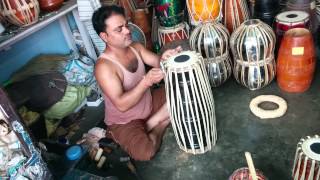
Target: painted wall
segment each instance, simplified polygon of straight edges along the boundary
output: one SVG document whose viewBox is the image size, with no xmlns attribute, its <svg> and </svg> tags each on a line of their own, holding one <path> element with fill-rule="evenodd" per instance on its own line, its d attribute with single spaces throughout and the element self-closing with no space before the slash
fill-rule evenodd
<svg viewBox="0 0 320 180">
<path fill-rule="evenodd" d="M 11 46 L 10 50 L 4 51 L 0 51 L 0 84 L 2 84 L 10 78 L 10 75 L 19 69 L 34 57 L 40 54 L 66 54 L 70 52 L 70 50 L 66 42 L 58 21 L 55 21 L 44 28 L 27 37 Z M 76 27 L 73 17 L 70 15 L 68 15 L 68 18 L 71 29 Z"/>
</svg>

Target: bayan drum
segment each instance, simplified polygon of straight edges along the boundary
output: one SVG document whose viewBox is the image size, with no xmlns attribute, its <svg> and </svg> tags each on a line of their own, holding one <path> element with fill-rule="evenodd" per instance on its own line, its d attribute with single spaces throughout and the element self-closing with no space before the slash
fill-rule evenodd
<svg viewBox="0 0 320 180">
<path fill-rule="evenodd" d="M 1 0 L 0 3 L 0 13 L 11 23 L 18 26 L 25 26 L 30 25 L 38 21 L 39 11 L 39 5 L 38 0 Z"/>
<path fill-rule="evenodd" d="M 253 179 L 250 173 L 248 168 L 246 167 L 242 167 L 244 168 L 240 168 L 234 171 L 233 173 L 229 178 L 229 180 L 251 180 Z M 267 179 L 260 170 L 256 169 L 257 180 L 267 180 Z"/>
<path fill-rule="evenodd" d="M 276 72 L 274 53 L 275 44 L 276 40 L 275 35 L 271 27 L 261 21 L 257 19 L 253 19 L 244 22 L 235 30 L 231 36 L 230 40 L 231 48 L 233 54 L 234 62 L 234 71 L 233 69 L 234 76 L 237 82 L 245 86 L 251 90 L 256 90 L 264 87 L 270 83 L 274 79 Z"/>
<path fill-rule="evenodd" d="M 165 44 L 173 41 L 178 40 L 188 39 L 189 37 L 189 28 L 188 24 L 184 23 L 181 23 L 176 26 L 168 28 L 169 27 L 166 27 L 160 26 L 158 30 L 158 38 L 160 46 L 166 45 Z"/>
<path fill-rule="evenodd" d="M 215 19 L 220 20 L 221 16 L 221 6 L 222 8 L 221 2 L 223 1 L 219 0 L 187 0 L 187 7 L 191 22 L 192 25 L 197 25 L 201 22 L 212 21 L 217 20 Z"/>
<path fill-rule="evenodd" d="M 162 62 L 162 68 L 165 73 L 165 85 L 167 104 L 170 116 L 171 124 L 179 147 L 187 153 L 198 154 L 204 153 L 210 150 L 215 145 L 217 136 L 214 105 L 214 100 L 207 75 L 201 55 L 193 51 L 185 51 L 183 52 L 171 57 L 167 60 Z"/>
<path fill-rule="evenodd" d="M 292 171 L 293 180 L 316 180 L 320 179 L 319 162 L 320 164 L 320 136 L 316 135 L 312 137 L 308 136 L 305 138 L 300 139 L 299 144 L 298 142 L 296 151 L 295 155 L 295 158 Z"/>
<path fill-rule="evenodd" d="M 310 86 L 312 81 L 315 69 L 316 63 L 316 56 L 314 44 L 312 35 L 310 31 L 304 28 L 295 28 L 286 32 L 282 40 L 279 51 L 278 55 L 277 64 L 277 82 L 280 88 L 285 91 L 290 92 L 303 92 L 307 90 Z"/>
<path fill-rule="evenodd" d="M 221 23 L 215 22 L 207 22 L 196 27 L 191 34 L 190 39 L 190 45 L 191 49 L 196 51 L 200 53 L 204 59 L 210 83 L 212 87 L 216 87 L 220 85 L 226 81 L 230 76 L 232 72 L 232 68 L 231 61 L 229 53 L 229 35 L 228 31 Z"/>
<path fill-rule="evenodd" d="M 231 33 L 238 27 L 239 27 L 242 22 L 249 19 L 249 12 L 246 0 L 224 0 L 223 5 L 223 9 L 222 7 L 223 13 L 223 24 L 226 26 L 230 33 Z"/>
<path fill-rule="evenodd" d="M 294 28 L 308 28 L 309 26 L 309 14 L 303 11 L 286 11 L 281 13 L 276 16 L 275 29 L 276 34 L 278 43 L 280 44 L 282 37 L 287 30 Z"/>
<path fill-rule="evenodd" d="M 155 5 L 156 15 L 158 18 L 161 26 L 166 27 L 170 27 L 174 26 L 183 22 L 184 14 L 182 3 L 181 0 L 155 0 Z"/>
</svg>

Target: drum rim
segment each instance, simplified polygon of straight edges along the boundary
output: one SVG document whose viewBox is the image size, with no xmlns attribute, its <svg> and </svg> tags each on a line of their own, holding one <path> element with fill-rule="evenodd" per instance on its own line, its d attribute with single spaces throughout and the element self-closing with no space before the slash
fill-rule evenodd
<svg viewBox="0 0 320 180">
<path fill-rule="evenodd" d="M 308 22 L 310 18 L 309 14 L 303 11 L 298 11 L 292 10 L 294 11 L 286 11 L 281 13 L 276 16 L 276 22 L 288 25 L 292 24 L 293 25 Z M 290 14 L 294 14 L 298 16 L 294 18 L 287 18 L 286 16 Z"/>
<path fill-rule="evenodd" d="M 320 143 L 320 137 L 318 136 L 314 136 L 316 137 L 312 137 L 307 139 L 302 143 L 301 148 L 303 152 L 304 152 L 306 156 L 314 160 L 320 161 L 320 154 L 318 154 L 312 151 L 310 147 L 312 144 L 316 143 Z"/>
<path fill-rule="evenodd" d="M 200 63 L 199 55 L 201 58 L 200 54 L 196 53 L 196 51 L 184 51 L 182 52 L 177 54 L 173 56 L 172 56 L 165 61 L 165 64 L 166 68 L 175 68 L 173 69 L 180 68 L 190 68 L 190 66 Z M 186 55 L 190 56 L 189 60 L 185 62 L 181 63 L 178 63 L 174 61 L 175 58 L 182 55 Z"/>
</svg>

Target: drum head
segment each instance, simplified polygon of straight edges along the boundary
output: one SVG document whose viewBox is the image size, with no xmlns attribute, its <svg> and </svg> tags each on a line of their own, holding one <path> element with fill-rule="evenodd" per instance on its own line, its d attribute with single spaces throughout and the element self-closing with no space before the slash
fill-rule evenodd
<svg viewBox="0 0 320 180">
<path fill-rule="evenodd" d="M 305 140 L 302 144 L 302 150 L 306 155 L 308 157 L 314 160 L 320 161 L 320 137 L 318 136 L 317 136 Z"/>
<path fill-rule="evenodd" d="M 276 21 L 282 23 L 282 24 L 286 24 L 291 25 L 289 24 L 303 23 L 309 20 L 309 14 L 305 12 L 301 11 L 288 11 L 281 13 L 276 16 Z"/>
<path fill-rule="evenodd" d="M 178 68 L 185 68 L 189 67 L 194 64 L 200 61 L 199 56 L 195 51 L 184 51 L 180 53 L 171 57 L 166 61 L 165 62 L 167 67 Z"/>
<path fill-rule="evenodd" d="M 131 32 L 132 41 L 136 42 L 140 42 L 142 44 L 146 47 L 146 38 L 142 30 L 136 25 L 132 23 L 128 23 L 129 28 Z"/>
</svg>

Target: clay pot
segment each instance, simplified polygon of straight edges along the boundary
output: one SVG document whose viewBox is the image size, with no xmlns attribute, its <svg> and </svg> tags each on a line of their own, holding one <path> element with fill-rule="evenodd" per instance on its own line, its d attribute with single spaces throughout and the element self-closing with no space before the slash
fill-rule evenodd
<svg viewBox="0 0 320 180">
<path fill-rule="evenodd" d="M 277 82 L 280 88 L 285 91 L 289 92 L 293 92 L 297 93 L 306 91 L 310 87 L 314 74 L 316 62 L 315 61 L 315 49 L 313 40 L 312 35 L 308 29 L 302 28 L 295 28 L 290 30 L 285 33 L 280 46 L 277 62 Z"/>
<path fill-rule="evenodd" d="M 39 1 L 40 9 L 43 11 L 45 11 L 49 12 L 58 10 L 62 5 L 64 1 L 65 0 L 38 0 Z"/>
</svg>

